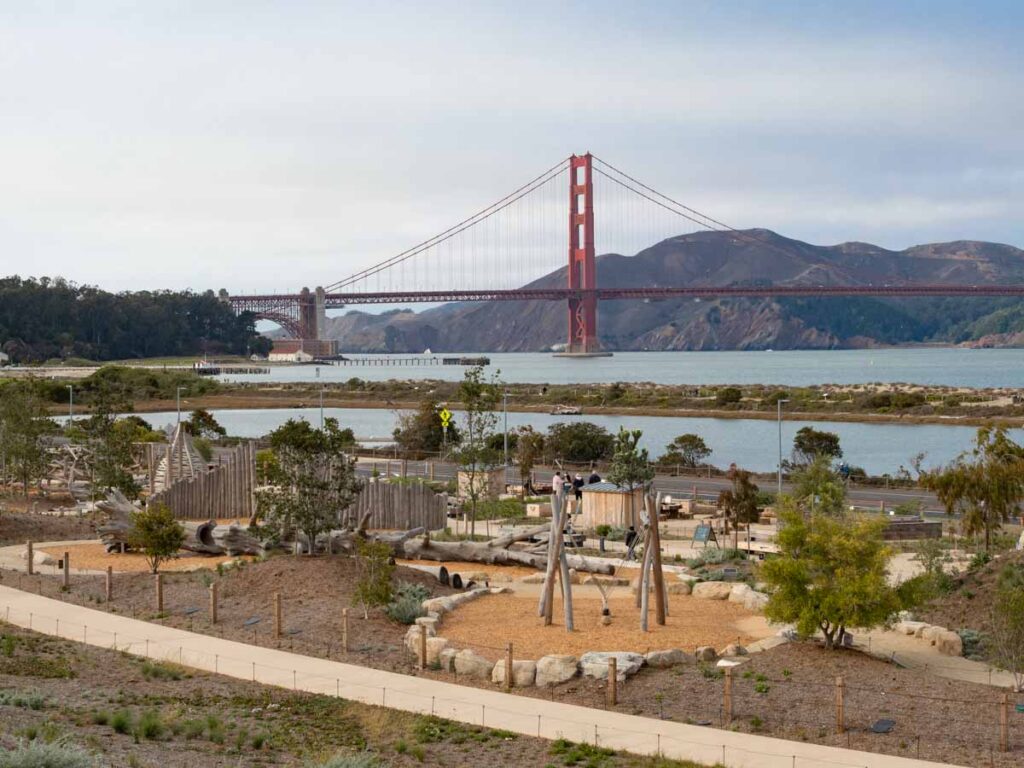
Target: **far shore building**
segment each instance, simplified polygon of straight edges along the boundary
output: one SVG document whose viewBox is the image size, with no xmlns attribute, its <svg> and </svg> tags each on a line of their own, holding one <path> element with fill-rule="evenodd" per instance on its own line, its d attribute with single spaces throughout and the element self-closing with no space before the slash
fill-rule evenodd
<svg viewBox="0 0 1024 768">
<path fill-rule="evenodd" d="M 0 366 L 4 366 L 10 364 L 10 356 L 0 350 Z"/>
<path fill-rule="evenodd" d="M 310 363 L 319 358 L 329 358 L 337 355 L 338 340 L 296 339 L 275 339 L 267 361 L 274 362 Z"/>
</svg>

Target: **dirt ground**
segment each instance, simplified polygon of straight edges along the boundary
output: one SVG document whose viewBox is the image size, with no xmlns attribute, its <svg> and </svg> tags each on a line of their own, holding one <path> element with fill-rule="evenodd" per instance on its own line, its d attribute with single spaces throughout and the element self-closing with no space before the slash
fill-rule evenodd
<svg viewBox="0 0 1024 768">
<path fill-rule="evenodd" d="M 591 748 L 562 744 L 320 696 L 300 694 L 191 671 L 170 664 L 143 662 L 122 653 L 87 647 L 0 625 L 0 750 L 11 749 L 30 740 L 63 741 L 93 753 L 99 766 L 142 768 L 212 768 L 221 766 L 316 765 L 336 754 L 369 753 L 378 757 L 380 768 L 422 766 L 453 768 L 530 768 L 543 765 L 572 765 L 591 756 L 601 768 L 697 768 L 691 764 L 659 762 L 625 755 L 604 754 Z"/>
<path fill-rule="evenodd" d="M 0 546 L 23 543 L 29 539 L 37 541 L 80 540 L 96 537 L 95 520 L 90 516 L 69 515 L 62 517 L 54 515 L 27 513 L 23 511 L 11 511 L 9 507 L 7 511 L 0 512 Z"/>
<path fill-rule="evenodd" d="M 55 559 L 62 558 L 65 551 L 69 554 L 70 566 L 74 569 L 105 571 L 108 565 L 112 567 L 116 573 L 147 573 L 151 570 L 143 555 L 134 553 L 116 554 L 108 554 L 101 543 L 73 545 L 65 547 L 40 549 Z M 215 569 L 220 564 L 231 562 L 237 559 L 228 555 L 218 556 L 202 555 L 181 551 L 179 555 L 160 564 L 160 571 L 191 571 L 199 569 Z M 244 560 L 253 560 L 245 556 Z"/>
<path fill-rule="evenodd" d="M 570 654 L 578 656 L 590 650 L 618 650 L 645 653 L 651 650 L 678 648 L 691 652 L 700 646 L 709 645 L 719 650 L 731 643 L 745 644 L 776 634 L 761 617 L 750 613 L 735 603 L 695 599 L 689 596 L 670 595 L 669 612 L 664 628 L 655 624 L 653 604 L 650 609 L 649 632 L 640 631 L 638 610 L 628 588 L 621 588 L 608 599 L 613 621 L 607 627 L 600 623 L 602 604 L 597 589 L 586 586 L 576 586 L 573 590 L 574 633 L 565 632 L 563 605 L 559 596 L 555 601 L 552 625 L 545 627 L 537 614 L 538 596 L 530 593 L 489 596 L 469 603 L 444 617 L 440 633 L 459 647 L 471 647 L 492 660 L 503 657 L 505 643 L 512 641 L 516 658 L 535 659 L 548 654 Z"/>
</svg>

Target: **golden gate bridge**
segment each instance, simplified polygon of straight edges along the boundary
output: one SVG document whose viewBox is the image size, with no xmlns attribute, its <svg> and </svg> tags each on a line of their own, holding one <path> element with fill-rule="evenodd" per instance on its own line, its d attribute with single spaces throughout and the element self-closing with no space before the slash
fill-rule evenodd
<svg viewBox="0 0 1024 768">
<path fill-rule="evenodd" d="M 228 299 L 235 311 L 275 322 L 295 339 L 321 340 L 328 310 L 353 305 L 399 305 L 423 303 L 544 300 L 567 303 L 567 354 L 598 355 L 597 308 L 599 301 L 686 298 L 729 298 L 872 296 L 900 298 L 926 296 L 1024 296 L 1024 285 L 990 284 L 977 285 L 900 283 L 857 285 L 786 284 L 782 285 L 705 285 L 697 278 L 666 277 L 667 285 L 601 287 L 598 283 L 596 245 L 600 240 L 603 252 L 635 253 L 678 232 L 681 219 L 708 230 L 728 233 L 734 243 L 792 254 L 790 249 L 755 232 L 736 229 L 662 193 L 589 153 L 570 156 L 504 197 L 427 240 L 327 286 L 281 294 L 231 295 Z M 560 268 L 562 285 L 553 285 L 547 275 Z M 596 200 L 601 199 L 601 218 L 595 217 Z"/>
</svg>

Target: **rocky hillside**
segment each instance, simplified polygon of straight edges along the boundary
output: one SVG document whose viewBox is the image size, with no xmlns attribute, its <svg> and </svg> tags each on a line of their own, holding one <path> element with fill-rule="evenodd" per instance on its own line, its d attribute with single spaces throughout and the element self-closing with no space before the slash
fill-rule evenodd
<svg viewBox="0 0 1024 768">
<path fill-rule="evenodd" d="M 821 349 L 930 342 L 992 345 L 1021 344 L 1024 339 L 1024 302 L 1013 299 L 914 298 L 897 300 L 853 297 L 831 299 L 604 301 L 599 308 L 599 335 L 607 350 Z M 1024 283 L 1024 251 L 1007 245 L 965 241 L 917 246 L 894 252 L 866 243 L 853 242 L 832 246 L 818 246 L 786 238 L 767 230 L 748 230 L 742 239 L 730 233 L 702 232 L 670 238 L 631 257 L 609 253 L 598 257 L 598 281 L 602 287 L 770 285 L 897 285 L 909 283 L 958 284 Z M 376 316 L 355 310 L 330 320 L 328 335 L 341 340 L 344 351 L 382 352 L 463 351 L 546 351 L 564 343 L 566 308 L 559 302 L 527 302 L 454 303 L 420 312 L 398 311 Z M 535 281 L 534 286 L 565 285 L 564 268 Z"/>
</svg>

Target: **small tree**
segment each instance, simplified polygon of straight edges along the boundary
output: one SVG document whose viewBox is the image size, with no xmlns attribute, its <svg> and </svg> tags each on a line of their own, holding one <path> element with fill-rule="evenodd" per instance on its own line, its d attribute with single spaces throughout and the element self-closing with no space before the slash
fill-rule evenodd
<svg viewBox="0 0 1024 768">
<path fill-rule="evenodd" d="M 806 426 L 798 430 L 794 438 L 793 447 L 793 462 L 800 465 L 809 465 L 816 459 L 823 456 L 833 460 L 843 457 L 839 436 L 835 433 L 819 430 Z"/>
<path fill-rule="evenodd" d="M 543 434 L 536 431 L 530 425 L 520 427 L 517 431 L 516 450 L 515 456 L 519 469 L 521 484 L 524 497 L 531 480 L 532 470 L 543 455 L 545 440 Z"/>
<path fill-rule="evenodd" d="M 0 398 L 0 458 L 5 474 L 9 472 L 22 484 L 24 495 L 28 497 L 31 484 L 39 481 L 45 474 L 48 464 L 49 455 L 46 443 L 46 436 L 57 431 L 56 424 L 48 417 L 42 400 L 27 387 L 18 383 L 4 386 Z"/>
<path fill-rule="evenodd" d="M 805 510 L 811 512 L 822 512 L 830 514 L 841 514 L 845 508 L 846 486 L 842 478 L 832 467 L 829 457 L 822 455 L 817 457 L 808 465 L 794 472 L 792 476 L 793 488 L 791 495 L 796 503 Z"/>
<path fill-rule="evenodd" d="M 304 534 L 309 544 L 309 554 L 315 554 L 317 537 L 332 526 L 341 524 L 343 512 L 351 505 L 362 486 L 355 473 L 355 460 L 341 451 L 349 445 L 348 430 L 340 430 L 335 419 L 327 419 L 323 430 L 315 429 L 305 423 L 291 420 L 270 435 L 276 462 L 265 461 L 261 468 L 271 486 L 256 492 L 258 513 L 265 522 L 263 527 L 270 539 L 285 538 L 295 528 Z"/>
<path fill-rule="evenodd" d="M 758 507 L 759 489 L 757 485 L 753 483 L 749 472 L 732 466 L 729 471 L 728 476 L 732 483 L 732 488 L 721 491 L 718 498 L 718 505 L 723 511 L 727 520 L 732 520 L 735 534 L 738 537 L 738 522 L 750 523 L 758 521 Z"/>
<path fill-rule="evenodd" d="M 467 370 L 459 388 L 459 399 L 462 405 L 464 425 L 459 449 L 456 454 L 457 463 L 467 479 L 464 488 L 470 502 L 470 536 L 475 535 L 475 524 L 479 502 L 487 486 L 487 472 L 499 463 L 499 452 L 492 447 L 491 441 L 497 422 L 496 408 L 499 396 L 499 387 L 496 376 L 486 381 L 482 366 L 476 366 Z"/>
<path fill-rule="evenodd" d="M 762 577 L 770 586 L 770 597 L 764 613 L 771 621 L 793 623 L 801 634 L 810 636 L 821 630 L 827 648 L 832 649 L 847 627 L 857 627 L 867 629 L 884 624 L 901 606 L 897 591 L 888 582 L 886 568 L 890 552 L 881 539 L 885 521 L 858 519 L 845 515 L 831 515 L 818 512 L 805 515 L 790 498 L 784 497 L 781 507 L 779 538 L 780 556 L 764 562 Z"/>
<path fill-rule="evenodd" d="M 721 407 L 739 403 L 742 399 L 743 393 L 739 388 L 733 387 L 725 387 L 718 390 L 715 395 L 715 405 Z"/>
<path fill-rule="evenodd" d="M 993 660 L 997 665 L 1014 675 L 1015 691 L 1024 691 L 1024 571 L 1019 564 L 1008 564 L 1000 574 L 992 614 L 992 628 L 990 636 Z"/>
<path fill-rule="evenodd" d="M 664 466 L 678 465 L 690 468 L 699 467 L 713 452 L 699 435 L 688 433 L 677 437 L 667 445 L 666 451 L 658 460 L 658 464 Z"/>
<path fill-rule="evenodd" d="M 1011 517 L 1019 514 L 1024 495 L 1024 449 L 1011 440 L 1003 427 L 981 427 L 977 433 L 974 448 L 946 467 L 921 474 L 920 482 L 925 489 L 933 490 L 949 514 L 961 513 L 964 533 L 971 536 L 984 531 L 986 553 L 991 547 L 991 533 Z"/>
<path fill-rule="evenodd" d="M 160 503 L 153 503 L 143 510 L 132 512 L 130 516 L 132 527 L 129 537 L 129 545 L 143 553 L 152 573 L 156 574 L 162 562 L 172 557 L 180 548 L 185 540 L 185 531 L 183 526 L 178 523 L 169 507 Z"/>
<path fill-rule="evenodd" d="M 627 489 L 630 503 L 631 519 L 635 519 L 634 500 L 634 489 L 644 487 L 654 479 L 655 471 L 649 460 L 648 451 L 639 447 L 642 430 L 629 431 L 621 427 L 615 439 L 615 450 L 607 477 L 610 482 Z"/>
<path fill-rule="evenodd" d="M 189 419 L 184 423 L 184 427 L 189 433 L 198 438 L 215 439 L 226 435 L 226 430 L 207 409 L 195 409 L 190 415 Z"/>
<path fill-rule="evenodd" d="M 440 454 L 445 439 L 440 414 L 445 407 L 433 398 L 423 399 L 415 411 L 405 412 L 399 415 L 399 426 L 393 432 L 393 437 L 400 448 L 407 453 L 416 454 Z M 447 444 L 456 446 L 460 441 L 460 431 L 452 421 L 447 428 Z"/>
<path fill-rule="evenodd" d="M 614 451 L 615 439 L 604 427 L 585 421 L 578 421 L 571 423 L 556 423 L 550 426 L 545 440 L 546 454 L 552 458 L 572 462 L 594 462 L 609 457 Z"/>
<path fill-rule="evenodd" d="M 371 607 L 387 605 L 392 599 L 392 590 L 391 579 L 395 567 L 392 561 L 392 552 L 390 546 L 383 542 L 376 542 L 363 539 L 357 539 L 357 562 L 358 575 L 353 596 L 353 602 L 363 607 L 364 619 L 368 618 L 368 612 Z"/>
</svg>

